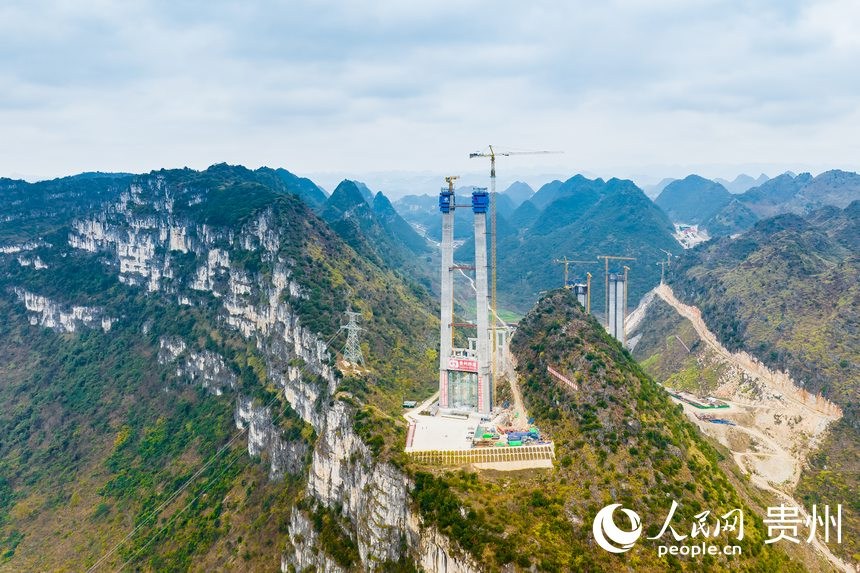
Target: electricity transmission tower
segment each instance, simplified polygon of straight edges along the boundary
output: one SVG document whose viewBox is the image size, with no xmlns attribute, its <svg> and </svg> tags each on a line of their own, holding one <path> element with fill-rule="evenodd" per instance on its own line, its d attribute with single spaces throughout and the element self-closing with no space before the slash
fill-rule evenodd
<svg viewBox="0 0 860 573">
<path fill-rule="evenodd" d="M 347 325 L 341 326 L 341 330 L 347 330 L 347 339 L 344 351 L 344 358 L 348 363 L 364 365 L 364 359 L 360 345 L 359 333 L 363 328 L 358 325 L 356 320 L 360 313 L 352 311 L 346 311 L 346 314 L 349 318 Z"/>
</svg>

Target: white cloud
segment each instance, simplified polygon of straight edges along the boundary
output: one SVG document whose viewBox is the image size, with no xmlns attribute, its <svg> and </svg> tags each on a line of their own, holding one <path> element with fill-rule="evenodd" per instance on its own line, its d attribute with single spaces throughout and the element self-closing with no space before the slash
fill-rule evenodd
<svg viewBox="0 0 860 573">
<path fill-rule="evenodd" d="M 246 3 L 218 2 L 88 3 L 59 1 L 4 3 L 0 10 L 0 174 L 60 175 L 88 169 L 141 171 L 166 166 L 204 167 L 216 161 L 284 166 L 300 172 L 323 171 L 365 172 L 387 170 L 475 170 L 465 154 L 490 142 L 515 147 L 565 149 L 566 155 L 513 161 L 510 169 L 532 165 L 565 172 L 617 170 L 620 175 L 668 166 L 767 164 L 783 170 L 803 164 L 857 169 L 859 160 L 853 134 L 860 128 L 860 77 L 853 71 L 860 56 L 860 7 L 851 0 L 743 2 L 739 1 L 493 2 L 311 1 Z"/>
</svg>

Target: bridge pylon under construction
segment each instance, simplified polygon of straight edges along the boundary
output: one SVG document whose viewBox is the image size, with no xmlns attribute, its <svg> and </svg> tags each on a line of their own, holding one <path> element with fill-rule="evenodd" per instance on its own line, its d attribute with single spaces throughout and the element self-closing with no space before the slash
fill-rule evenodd
<svg viewBox="0 0 860 573">
<path fill-rule="evenodd" d="M 476 337 L 469 340 L 468 348 L 454 348 L 454 317 L 453 298 L 455 265 L 453 259 L 454 211 L 457 207 L 454 186 L 455 177 L 447 177 L 448 187 L 441 190 L 439 198 L 439 208 L 442 214 L 441 271 L 441 314 L 440 318 L 439 407 L 443 409 L 474 411 L 488 415 L 493 409 L 493 384 L 490 360 L 490 342 L 487 247 L 487 215 L 490 204 L 490 197 L 485 188 L 475 188 L 472 193 L 471 207 L 474 215 L 475 259 L 475 297 L 477 316 L 475 325 L 458 325 L 472 327 L 477 330 Z"/>
</svg>

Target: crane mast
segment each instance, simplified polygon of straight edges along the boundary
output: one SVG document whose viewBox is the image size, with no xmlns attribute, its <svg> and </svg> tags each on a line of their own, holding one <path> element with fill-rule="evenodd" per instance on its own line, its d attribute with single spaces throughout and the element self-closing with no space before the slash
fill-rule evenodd
<svg viewBox="0 0 860 573">
<path fill-rule="evenodd" d="M 569 265 L 576 264 L 594 264 L 594 261 L 578 260 L 574 260 L 568 259 L 566 256 L 562 258 L 553 260 L 555 264 L 564 264 L 564 288 L 568 288 L 569 280 Z"/>
<path fill-rule="evenodd" d="M 561 153 L 553 151 L 532 151 L 524 152 L 510 151 L 500 152 L 495 150 L 493 146 L 488 145 L 489 152 L 482 151 L 470 153 L 468 158 L 490 158 L 490 254 L 491 276 L 490 285 L 491 293 L 490 298 L 491 330 L 492 334 L 491 359 L 494 394 L 495 392 L 496 365 L 497 359 L 497 330 L 498 326 L 497 315 L 497 244 L 496 189 L 496 156 L 525 155 L 535 155 Z"/>
</svg>

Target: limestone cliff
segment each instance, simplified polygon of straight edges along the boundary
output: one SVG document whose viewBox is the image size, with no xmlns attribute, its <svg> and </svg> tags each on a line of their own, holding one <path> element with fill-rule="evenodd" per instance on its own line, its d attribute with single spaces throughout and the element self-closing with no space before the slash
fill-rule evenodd
<svg viewBox="0 0 860 573">
<path fill-rule="evenodd" d="M 144 286 L 149 293 L 164 293 L 184 305 L 201 305 L 213 297 L 219 302 L 222 323 L 252 341 L 265 357 L 267 375 L 303 420 L 312 426 L 317 436 L 307 473 L 307 492 L 316 502 L 336 511 L 349 527 L 345 534 L 356 543 L 363 570 L 376 570 L 384 563 L 404 559 L 419 563 L 427 571 L 474 571 L 476 566 L 454 556 L 451 543 L 435 530 L 425 529 L 410 506 L 411 481 L 393 464 L 378 461 L 353 429 L 353 405 L 333 398 L 339 382 L 332 356 L 320 335 L 305 327 L 294 305 L 306 297 L 304 285 L 294 278 L 295 261 L 281 252 L 284 240 L 272 208 L 262 208 L 238 227 L 226 228 L 201 222 L 190 212 L 207 199 L 202 191 L 172 185 L 158 174 L 136 180 L 115 202 L 86 217 L 74 221 L 67 243 L 73 248 L 106 255 L 124 284 Z M 236 427 L 247 430 L 248 452 L 253 456 L 266 455 L 271 480 L 302 471 L 307 453 L 300 442 L 283 439 L 267 408 L 237 393 L 235 411 Z M 235 389 L 235 378 L 218 355 L 198 348 L 180 339 L 162 339 L 159 360 L 175 365 L 177 375 L 202 385 L 218 395 Z M 310 527 L 306 510 L 294 507 L 282 559 L 282 569 L 340 571 L 340 567 L 322 552 Z M 231 260 L 253 252 L 267 268 L 267 272 L 249 270 Z M 188 272 L 181 273 L 177 261 L 181 258 Z"/>
</svg>

